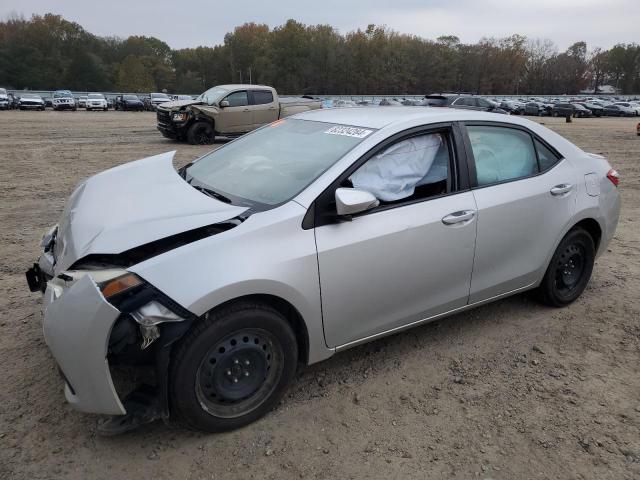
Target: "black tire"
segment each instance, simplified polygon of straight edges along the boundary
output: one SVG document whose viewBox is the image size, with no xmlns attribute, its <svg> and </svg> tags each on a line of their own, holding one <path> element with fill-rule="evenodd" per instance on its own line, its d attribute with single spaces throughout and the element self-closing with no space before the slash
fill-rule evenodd
<svg viewBox="0 0 640 480">
<path fill-rule="evenodd" d="M 170 377 L 171 412 L 192 428 L 213 432 L 220 432 L 242 427 L 262 417 L 276 406 L 294 377 L 297 368 L 298 354 L 296 338 L 287 320 L 280 312 L 265 304 L 250 302 L 238 302 L 208 314 L 197 322 L 179 343 L 172 359 Z"/>
<path fill-rule="evenodd" d="M 214 143 L 215 139 L 215 132 L 213 127 L 210 123 L 203 121 L 197 121 L 189 127 L 187 134 L 187 139 L 189 144 L 196 145 L 203 145 L 210 144 Z"/>
<path fill-rule="evenodd" d="M 582 293 L 589 282 L 593 269 L 595 258 L 595 247 L 593 239 L 589 233 L 581 228 L 573 228 L 561 241 L 553 256 L 538 290 L 540 300 L 547 305 L 555 307 L 564 307 L 576 300 Z"/>
</svg>

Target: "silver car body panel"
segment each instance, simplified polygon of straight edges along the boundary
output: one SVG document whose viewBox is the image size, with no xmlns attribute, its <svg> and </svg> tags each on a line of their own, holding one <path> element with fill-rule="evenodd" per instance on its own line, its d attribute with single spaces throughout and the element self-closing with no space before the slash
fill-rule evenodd
<svg viewBox="0 0 640 480">
<path fill-rule="evenodd" d="M 331 355 L 334 351 L 326 346 L 322 326 L 322 314 L 315 239 L 314 231 L 300 228 L 307 209 L 292 201 L 274 209 L 254 214 L 234 229 L 175 249 L 129 268 L 185 308 L 197 315 L 201 315 L 218 305 L 231 300 L 250 295 L 270 295 L 286 301 L 296 309 L 305 322 L 309 341 L 309 363 L 317 362 Z"/>
<path fill-rule="evenodd" d="M 59 225 L 55 248 L 56 265 L 55 270 L 56 275 L 72 266 L 77 260 L 93 253 L 114 254 L 172 235 L 233 218 L 245 211 L 244 207 L 233 206 L 211 198 L 191 187 L 181 178 L 173 167 L 172 160 L 175 152 L 169 152 L 125 164 L 100 173 L 79 184 L 67 202 Z"/>
<path fill-rule="evenodd" d="M 476 218 L 446 226 L 441 219 L 452 213 L 465 210 L 475 212 L 476 204 L 472 193 L 468 191 L 424 202 L 419 202 L 357 217 L 350 222 L 327 225 L 316 228 L 316 237 L 321 284 L 324 328 L 328 346 L 332 347 L 351 342 L 427 317 L 467 305 L 473 264 L 476 229 Z"/>
<path fill-rule="evenodd" d="M 620 206 L 619 192 L 606 177 L 610 165 L 601 157 L 588 154 L 545 127 L 525 119 L 472 111 L 408 107 L 315 110 L 295 116 L 299 119 L 358 126 L 376 130 L 290 201 L 273 209 L 254 213 L 233 229 L 180 246 L 128 268 L 184 308 L 199 316 L 226 302 L 248 296 L 263 295 L 285 300 L 298 312 L 308 332 L 308 364 L 323 360 L 339 350 L 536 286 L 540 282 L 556 246 L 571 227 L 583 219 L 595 219 L 603 231 L 597 254 L 604 252 L 616 228 Z M 565 158 L 548 172 L 529 178 L 483 188 L 476 188 L 355 217 L 352 221 L 306 229 L 301 226 L 308 209 L 322 192 L 353 163 L 385 139 L 412 128 L 457 121 L 489 121 L 523 126 L 543 138 Z M 234 218 L 247 210 L 215 200 L 190 187 L 172 168 L 173 151 L 108 170 L 82 183 L 70 198 L 58 230 L 54 275 L 64 272 L 79 259 L 92 253 L 119 253 L 157 239 Z M 55 281 L 51 281 L 45 297 L 45 336 L 51 349 L 77 394 L 66 394 L 79 409 L 101 413 L 124 413 L 113 388 L 105 358 L 110 330 L 119 313 L 101 295 L 90 275 L 85 275 L 54 299 Z M 465 222 L 449 225 L 444 218 L 458 211 L 470 212 Z M 552 196 L 549 189 L 561 184 L 573 185 L 566 195 Z M 50 270 L 53 258 L 47 251 L 39 262 Z M 600 188 L 586 187 L 595 173 Z"/>
<path fill-rule="evenodd" d="M 469 302 L 473 303 L 532 284 L 541 279 L 547 267 L 545 260 L 555 249 L 559 232 L 564 231 L 574 215 L 577 196 L 576 191 L 579 178 L 573 167 L 566 158 L 544 174 L 510 182 L 474 189 L 473 193 L 478 205 L 478 226 L 473 273 Z M 571 185 L 571 189 L 565 194 L 556 197 L 550 193 L 551 188 L 560 184 Z"/>
<path fill-rule="evenodd" d="M 110 331 L 120 312 L 106 301 L 89 275 L 85 275 L 67 289 L 62 289 L 50 281 L 44 294 L 43 329 L 46 343 L 68 382 L 65 386 L 65 395 L 69 403 L 80 411 L 97 412 L 116 415 L 126 413 L 114 388 L 106 358 Z"/>
</svg>

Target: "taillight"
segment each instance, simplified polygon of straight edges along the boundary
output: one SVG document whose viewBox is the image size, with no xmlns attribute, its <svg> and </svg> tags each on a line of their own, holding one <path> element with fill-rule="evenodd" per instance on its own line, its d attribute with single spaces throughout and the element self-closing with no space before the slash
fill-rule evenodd
<svg viewBox="0 0 640 480">
<path fill-rule="evenodd" d="M 619 185 L 620 177 L 619 173 L 614 169 L 610 169 L 606 175 L 609 180 L 617 187 Z"/>
</svg>

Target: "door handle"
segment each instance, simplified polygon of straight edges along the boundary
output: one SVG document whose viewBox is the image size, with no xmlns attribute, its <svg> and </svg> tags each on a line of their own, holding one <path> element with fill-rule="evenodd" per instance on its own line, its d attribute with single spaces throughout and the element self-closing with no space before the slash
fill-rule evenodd
<svg viewBox="0 0 640 480">
<path fill-rule="evenodd" d="M 475 217 L 476 211 L 474 210 L 465 210 L 461 211 L 454 212 L 442 218 L 442 222 L 446 225 L 454 225 L 460 223 L 466 222 L 471 220 Z"/>
<path fill-rule="evenodd" d="M 249 110 L 251 109 L 246 108 L 242 111 L 247 112 L 251 111 Z"/>
<path fill-rule="evenodd" d="M 555 196 L 560 196 L 570 192 L 573 188 L 573 184 L 559 184 L 550 189 L 550 193 Z"/>
</svg>

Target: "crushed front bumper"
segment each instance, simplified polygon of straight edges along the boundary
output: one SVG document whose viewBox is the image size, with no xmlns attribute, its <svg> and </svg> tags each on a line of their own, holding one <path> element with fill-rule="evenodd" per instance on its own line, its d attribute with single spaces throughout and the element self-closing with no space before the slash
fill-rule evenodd
<svg viewBox="0 0 640 480">
<path fill-rule="evenodd" d="M 49 281 L 45 290 L 43 306 L 43 328 L 45 340 L 66 381 L 65 394 L 67 401 L 80 411 L 103 414 L 122 415 L 126 413 L 113 384 L 107 360 L 108 343 L 111 330 L 120 314 L 119 310 L 106 301 L 93 279 L 87 274 L 65 290 Z"/>
</svg>

